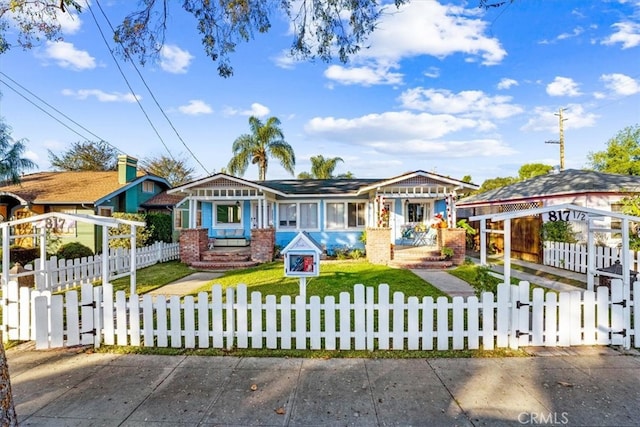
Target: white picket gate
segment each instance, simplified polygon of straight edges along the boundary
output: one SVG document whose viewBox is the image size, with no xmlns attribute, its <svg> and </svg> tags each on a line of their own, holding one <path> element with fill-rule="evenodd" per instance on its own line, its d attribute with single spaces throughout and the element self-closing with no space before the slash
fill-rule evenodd
<svg viewBox="0 0 640 427">
<path fill-rule="evenodd" d="M 635 282 L 633 293 L 623 287 L 621 280 L 614 279 L 610 287 L 600 287 L 595 291 L 578 291 L 556 294 L 536 287 L 531 293 L 528 281 L 515 285 L 500 284 L 496 295 L 484 293 L 481 298 L 407 297 L 400 292 L 390 293 L 388 285 L 382 284 L 375 288 L 356 284 L 353 294 L 341 293 L 338 298 L 312 296 L 306 301 L 301 297 L 282 296 L 279 300 L 273 295 L 263 296 L 258 292 L 249 293 L 245 285 L 223 290 L 218 284 L 194 297 L 134 296 L 128 300 L 123 291 L 114 292 L 110 283 L 100 288 L 85 284 L 80 291 L 72 290 L 57 295 L 18 287 L 14 282 L 10 283 L 7 290 L 9 298 L 3 314 L 3 329 L 8 339 L 35 340 L 37 350 L 82 344 L 185 348 L 228 348 L 336 350 L 437 350 L 513 348 L 532 346 L 617 345 L 640 347 L 640 310 L 632 295 L 640 295 L 640 282 Z"/>
</svg>

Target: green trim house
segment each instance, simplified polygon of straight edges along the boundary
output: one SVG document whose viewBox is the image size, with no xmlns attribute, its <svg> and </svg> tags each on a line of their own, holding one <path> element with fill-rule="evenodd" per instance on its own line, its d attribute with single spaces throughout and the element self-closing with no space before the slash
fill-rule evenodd
<svg viewBox="0 0 640 427">
<path fill-rule="evenodd" d="M 118 158 L 118 166 L 116 171 L 80 171 L 40 172 L 22 176 L 20 184 L 4 186 L 0 187 L 0 221 L 21 219 L 34 215 L 55 212 L 71 214 L 90 214 L 108 217 L 117 212 L 136 213 L 144 211 L 143 203 L 171 187 L 164 178 L 138 171 L 136 158 L 121 154 Z M 73 221 L 52 220 L 47 226 L 63 243 L 73 241 L 80 242 L 95 251 L 101 251 L 101 229 L 89 223 L 77 223 Z M 31 223 L 24 223 L 21 230 L 14 230 L 14 234 L 31 234 Z M 12 244 L 28 246 L 32 243 L 30 238 L 16 238 Z"/>
</svg>

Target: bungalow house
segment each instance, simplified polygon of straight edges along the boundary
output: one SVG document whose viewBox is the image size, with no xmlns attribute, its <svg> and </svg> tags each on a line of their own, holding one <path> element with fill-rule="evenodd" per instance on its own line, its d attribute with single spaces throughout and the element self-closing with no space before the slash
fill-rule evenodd
<svg viewBox="0 0 640 427">
<path fill-rule="evenodd" d="M 147 200 L 170 187 L 169 183 L 163 178 L 137 171 L 137 159 L 122 154 L 118 159 L 118 169 L 114 171 L 76 171 L 42 172 L 24 175 L 20 184 L 0 186 L 0 221 L 21 219 L 34 215 L 54 212 L 110 216 L 115 212 L 139 213 L 142 209 L 141 205 Z M 88 223 L 78 223 L 57 219 L 46 226 L 64 243 L 74 241 L 80 242 L 95 251 L 101 251 L 101 228 Z M 14 234 L 31 234 L 31 222 L 20 225 L 23 229 L 14 230 Z M 16 239 L 14 244 L 29 246 L 33 243 L 30 237 Z"/>
<path fill-rule="evenodd" d="M 296 179 L 252 181 L 220 173 L 168 190 L 166 194 L 181 195 L 184 199 L 176 208 L 175 219 L 186 229 L 205 229 L 209 247 L 249 245 L 256 230 L 273 230 L 273 245 L 284 248 L 300 231 L 305 231 L 329 253 L 341 249 L 364 248 L 363 233 L 371 227 L 388 229 L 387 246 L 405 243 L 407 229 L 419 225 L 426 226 L 437 213 L 443 213 L 453 226 L 455 219 L 455 192 L 465 189 L 478 189 L 476 185 L 426 171 L 416 171 L 385 179 Z"/>
<path fill-rule="evenodd" d="M 617 213 L 621 211 L 621 199 L 640 195 L 640 176 L 612 174 L 583 170 L 569 169 L 535 177 L 500 188 L 470 196 L 458 201 L 456 205 L 458 218 L 466 218 L 481 215 L 520 211 L 557 205 L 569 204 Z M 542 217 L 519 218 L 512 226 L 512 249 L 515 253 L 533 261 L 539 261 L 541 256 L 540 229 L 542 225 Z M 585 242 L 587 238 L 587 223 L 583 221 L 571 222 L 578 241 Z M 597 225 L 605 229 L 619 229 L 620 225 L 615 217 L 603 217 Z M 619 238 L 611 233 L 598 236 L 600 243 L 614 246 L 619 243 Z M 493 243 L 499 251 L 501 247 L 501 240 L 498 235 Z"/>
</svg>

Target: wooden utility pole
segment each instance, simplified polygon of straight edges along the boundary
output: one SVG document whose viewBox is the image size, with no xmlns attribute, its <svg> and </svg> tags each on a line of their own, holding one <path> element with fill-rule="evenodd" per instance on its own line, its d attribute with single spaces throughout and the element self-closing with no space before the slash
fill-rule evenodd
<svg viewBox="0 0 640 427">
<path fill-rule="evenodd" d="M 566 108 L 560 108 L 558 113 L 554 114 L 559 117 L 559 141 L 551 140 L 545 141 L 545 143 L 558 144 L 560 145 L 560 171 L 564 170 L 564 129 L 563 122 L 567 120 L 566 118 L 563 118 L 563 112 Z"/>
</svg>

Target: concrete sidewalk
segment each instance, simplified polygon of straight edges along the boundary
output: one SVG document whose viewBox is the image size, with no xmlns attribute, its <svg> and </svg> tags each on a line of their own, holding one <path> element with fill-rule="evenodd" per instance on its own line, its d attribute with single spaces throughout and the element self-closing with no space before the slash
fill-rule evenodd
<svg viewBox="0 0 640 427">
<path fill-rule="evenodd" d="M 541 350 L 541 354 L 556 354 L 549 357 L 478 358 L 428 358 L 430 353 L 419 359 L 323 359 L 126 355 L 88 353 L 75 349 L 36 352 L 23 347 L 7 350 L 13 393 L 20 425 L 63 426 L 466 426 L 564 425 L 569 426 L 637 426 L 640 418 L 640 355 L 623 355 L 613 348 L 595 347 Z"/>
</svg>

